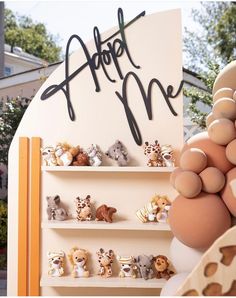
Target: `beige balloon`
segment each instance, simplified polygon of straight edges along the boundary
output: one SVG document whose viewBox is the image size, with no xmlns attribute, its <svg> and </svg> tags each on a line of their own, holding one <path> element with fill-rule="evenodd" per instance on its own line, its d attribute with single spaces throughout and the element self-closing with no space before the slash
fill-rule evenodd
<svg viewBox="0 0 236 298">
<path fill-rule="evenodd" d="M 230 212 L 235 218 L 236 216 L 236 167 L 235 167 L 226 174 L 226 181 L 225 186 L 221 193 L 221 196 L 223 200 Z"/>
<path fill-rule="evenodd" d="M 177 176 L 183 171 L 182 169 L 178 167 L 179 168 L 175 168 L 171 174 L 170 177 L 170 181 L 171 185 L 175 188 L 175 181 Z"/>
<path fill-rule="evenodd" d="M 225 119 L 235 120 L 236 118 L 236 104 L 234 100 L 230 98 L 221 98 L 213 105 L 212 114 L 213 112 L 213 117 L 216 119 L 227 118 Z"/>
<path fill-rule="evenodd" d="M 202 183 L 200 177 L 195 173 L 191 171 L 183 171 L 183 172 L 179 174 L 176 178 L 175 183 L 175 187 L 178 192 L 185 197 L 189 198 L 193 198 L 197 196 L 201 191 L 202 187 Z"/>
<path fill-rule="evenodd" d="M 221 191 L 224 186 L 225 182 L 225 177 L 223 173 L 218 169 L 214 167 L 209 167 L 205 169 L 199 174 L 199 176 L 202 181 L 202 190 L 208 193 L 216 193 L 220 191 Z"/>
<path fill-rule="evenodd" d="M 231 142 L 235 137 L 236 139 L 236 132 L 234 124 L 231 120 L 227 119 L 217 119 L 212 122 L 208 128 L 208 134 L 211 140 L 215 143 L 219 145 L 226 145 Z"/>
<path fill-rule="evenodd" d="M 212 112 L 211 112 L 207 115 L 206 120 L 206 127 L 210 127 L 209 126 L 215 119 Z"/>
<path fill-rule="evenodd" d="M 229 161 L 233 164 L 236 165 L 236 139 L 235 139 L 229 143 L 226 148 L 226 156 Z"/>
<path fill-rule="evenodd" d="M 236 60 L 230 63 L 225 67 L 221 70 L 216 79 L 214 84 L 212 94 L 213 92 L 213 98 L 215 94 L 219 89 L 227 87 L 228 88 L 232 88 L 230 89 L 236 90 Z"/>
<path fill-rule="evenodd" d="M 180 158 L 180 166 L 183 170 L 192 171 L 198 174 L 199 173 L 205 169 L 207 165 L 207 157 L 205 153 L 201 149 L 195 148 L 190 148 L 183 153 Z"/>
<path fill-rule="evenodd" d="M 234 90 L 231 88 L 222 88 L 220 89 L 214 94 L 213 99 L 213 103 L 214 103 L 218 100 L 222 98 L 229 98 L 233 99 Z"/>
<path fill-rule="evenodd" d="M 233 166 L 226 157 L 225 151 L 225 147 L 217 144 L 212 141 L 209 137 L 208 133 L 206 131 L 197 134 L 187 140 L 181 152 L 181 154 L 185 151 L 190 148 L 199 148 L 205 152 L 207 156 L 208 162 L 208 166 L 211 166 L 216 167 L 222 171 L 224 173 L 228 172 Z"/>
</svg>

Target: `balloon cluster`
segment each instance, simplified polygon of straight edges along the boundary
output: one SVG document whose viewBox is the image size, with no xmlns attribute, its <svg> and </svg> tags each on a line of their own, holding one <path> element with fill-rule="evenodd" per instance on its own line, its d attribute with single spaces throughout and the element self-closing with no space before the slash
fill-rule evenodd
<svg viewBox="0 0 236 298">
<path fill-rule="evenodd" d="M 236 102 L 236 60 L 224 68 L 217 77 L 213 89 L 213 106 L 212 111 L 208 116 L 206 120 L 207 132 L 203 132 L 194 136 L 187 141 L 182 150 L 180 156 L 180 167 L 175 169 L 171 175 L 170 182 L 179 194 L 172 204 L 169 213 L 169 221 L 174 237 L 170 247 L 170 258 L 178 274 L 167 282 L 160 295 L 174 295 L 175 291 L 171 288 L 177 288 L 186 278 L 186 273 L 191 271 L 199 261 L 204 251 L 211 246 L 214 241 L 228 229 L 229 229 L 232 223 L 231 215 L 236 217 Z"/>
</svg>

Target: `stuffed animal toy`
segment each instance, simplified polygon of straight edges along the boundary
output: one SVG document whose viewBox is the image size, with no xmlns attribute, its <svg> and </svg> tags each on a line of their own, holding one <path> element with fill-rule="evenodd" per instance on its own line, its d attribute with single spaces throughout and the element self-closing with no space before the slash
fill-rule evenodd
<svg viewBox="0 0 236 298">
<path fill-rule="evenodd" d="M 55 153 L 57 160 L 57 164 L 60 166 L 68 166 L 72 163 L 73 157 L 72 153 L 70 151 L 70 146 L 66 143 L 58 143 L 55 149 Z"/>
<path fill-rule="evenodd" d="M 157 273 L 156 277 L 159 279 L 163 278 L 167 280 L 175 273 L 173 271 L 169 269 L 170 265 L 170 263 L 167 257 L 163 255 L 159 255 L 153 258 L 154 264 L 155 270 L 156 268 Z"/>
<path fill-rule="evenodd" d="M 167 196 L 163 196 L 157 195 L 153 197 L 151 202 L 155 204 L 156 204 L 157 208 L 157 212 L 156 219 L 158 222 L 164 217 L 165 217 L 164 213 L 166 213 L 166 218 L 168 215 L 168 211 L 171 204 L 171 202 Z"/>
<path fill-rule="evenodd" d="M 49 269 L 48 270 L 48 275 L 52 276 L 53 277 L 59 277 L 63 275 L 64 273 L 64 259 L 65 255 L 63 251 L 59 251 L 61 252 L 49 252 L 47 253 Z"/>
<path fill-rule="evenodd" d="M 74 166 L 88 166 L 90 165 L 89 160 L 88 154 L 82 150 L 80 150 L 76 156 L 74 158 L 72 164 Z"/>
<path fill-rule="evenodd" d="M 169 221 L 169 216 L 168 218 L 170 207 L 170 205 L 166 205 L 162 211 L 158 213 L 157 219 L 159 223 L 168 223 Z"/>
<path fill-rule="evenodd" d="M 136 259 L 139 270 L 140 276 L 146 280 L 148 279 L 152 279 L 154 275 L 154 273 L 152 269 L 153 257 L 152 255 L 148 256 L 144 255 L 139 255 Z"/>
<path fill-rule="evenodd" d="M 82 249 L 75 247 L 73 247 L 68 255 L 68 259 L 69 259 L 72 265 L 72 269 L 71 276 L 75 278 L 80 277 L 89 277 L 89 271 L 88 271 L 86 266 L 88 259 L 88 251 L 84 250 L 86 249 Z"/>
<path fill-rule="evenodd" d="M 174 167 L 175 165 L 175 160 L 173 156 L 173 149 L 171 145 L 162 145 L 161 148 L 161 154 L 163 162 L 163 166 L 170 167 Z"/>
<path fill-rule="evenodd" d="M 155 144 L 150 144 L 147 142 L 145 142 L 144 149 L 144 154 L 147 156 L 148 160 L 147 166 L 152 167 L 161 167 L 163 166 L 163 162 L 161 154 L 161 148 L 158 141 L 156 139 Z"/>
<path fill-rule="evenodd" d="M 90 199 L 91 199 L 90 195 L 86 195 L 88 196 L 84 199 L 77 197 L 75 201 L 76 205 L 76 209 L 77 217 L 76 217 L 78 221 L 90 221 L 92 218 L 91 203 Z"/>
<path fill-rule="evenodd" d="M 48 261 L 48 267 L 49 265 L 48 271 L 48 275 L 54 277 L 59 277 L 63 275 L 64 273 L 64 259 L 65 255 L 63 251 L 59 251 L 61 252 L 49 252 L 47 253 Z"/>
<path fill-rule="evenodd" d="M 86 150 L 88 151 L 86 151 L 89 158 L 89 162 L 90 166 L 100 166 L 102 162 L 102 152 L 101 152 L 96 144 L 91 144 L 91 146 Z"/>
<path fill-rule="evenodd" d="M 45 166 L 57 166 L 57 159 L 55 153 L 55 149 L 53 147 L 49 146 L 42 148 L 41 150 L 43 162 L 44 167 Z"/>
<path fill-rule="evenodd" d="M 61 207 L 60 206 L 60 196 L 58 195 L 54 196 L 48 196 L 46 197 L 47 203 L 47 210 L 48 220 L 57 220 L 62 221 L 68 218 L 68 215 L 65 209 Z"/>
<path fill-rule="evenodd" d="M 118 140 L 113 144 L 113 145 L 109 147 L 105 154 L 110 158 L 117 161 L 119 167 L 120 166 L 127 166 L 129 159 L 127 151 L 124 145 Z"/>
<path fill-rule="evenodd" d="M 96 220 L 99 221 L 105 221 L 111 223 L 112 223 L 112 218 L 113 214 L 117 212 L 117 210 L 116 209 L 112 207 L 108 207 L 108 206 L 104 204 L 102 205 L 101 206 L 97 208 L 96 213 Z"/>
<path fill-rule="evenodd" d="M 139 219 L 142 223 L 151 222 L 159 221 L 164 216 L 165 208 L 166 206 L 171 204 L 167 196 L 163 196 L 157 195 L 153 197 L 150 202 L 149 202 L 142 208 L 136 211 L 136 215 Z"/>
<path fill-rule="evenodd" d="M 110 250 L 107 252 L 105 252 L 103 248 L 99 248 L 101 249 L 97 252 L 99 264 L 100 264 L 100 267 L 98 275 L 100 275 L 105 278 L 111 277 L 112 275 L 112 266 L 114 258 L 114 252 L 111 250 Z"/>
<path fill-rule="evenodd" d="M 120 268 L 119 277 L 129 277 L 136 278 L 138 274 L 137 270 L 138 270 L 137 266 L 135 264 L 136 261 L 134 257 L 132 256 L 124 257 L 120 256 L 117 256 L 117 259 L 120 265 Z"/>
</svg>

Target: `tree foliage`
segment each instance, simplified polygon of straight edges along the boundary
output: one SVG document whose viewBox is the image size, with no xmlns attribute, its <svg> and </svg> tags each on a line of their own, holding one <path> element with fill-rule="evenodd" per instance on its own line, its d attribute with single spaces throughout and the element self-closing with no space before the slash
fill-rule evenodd
<svg viewBox="0 0 236 298">
<path fill-rule="evenodd" d="M 11 46 L 12 48 L 16 46 L 20 47 L 26 52 L 35 56 L 43 59 L 50 63 L 55 62 L 60 60 L 61 51 L 61 47 L 57 46 L 57 39 L 51 34 L 47 32 L 46 26 L 42 23 L 38 23 L 33 21 L 30 17 L 26 16 L 22 16 L 16 15 L 9 9 L 5 9 L 5 14 L 4 21 L 5 23 L 4 27 L 5 35 L 5 42 Z"/>
<path fill-rule="evenodd" d="M 220 69 L 235 58 L 236 50 L 236 7 L 235 2 L 201 2 L 201 10 L 192 9 L 192 15 L 194 20 L 198 25 L 198 32 L 185 29 L 184 48 L 187 59 L 187 68 L 191 69 L 198 73 L 200 78 L 209 90 L 209 92 L 200 90 L 196 88 L 185 89 L 184 94 L 190 98 L 189 112 L 192 121 L 202 128 L 205 128 L 205 118 L 207 113 L 202 111 L 198 104 L 200 102 L 208 107 L 212 107 L 212 100 L 211 91 L 216 77 Z"/>
<path fill-rule="evenodd" d="M 2 163 L 6 165 L 8 164 L 8 151 L 12 140 L 19 124 L 31 100 L 31 99 L 26 98 L 19 97 L 15 98 L 7 98 L 7 100 L 3 100 L 3 98 L 0 102 L 0 112 L 1 110 L 0 119 L 0 132 L 1 136 L 0 141 L 0 163 Z"/>
<path fill-rule="evenodd" d="M 0 247 L 5 247 L 7 243 L 7 203 L 0 199 Z"/>
</svg>

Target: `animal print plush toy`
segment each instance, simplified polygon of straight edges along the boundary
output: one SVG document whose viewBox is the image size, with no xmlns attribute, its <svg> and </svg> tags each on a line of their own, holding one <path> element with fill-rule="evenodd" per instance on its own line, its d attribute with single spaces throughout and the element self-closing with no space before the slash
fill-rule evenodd
<svg viewBox="0 0 236 298">
<path fill-rule="evenodd" d="M 121 141 L 117 140 L 113 145 L 109 147 L 105 154 L 110 158 L 118 162 L 118 166 L 127 166 L 127 165 L 129 161 L 128 153 L 125 147 L 122 143 Z"/>
<path fill-rule="evenodd" d="M 55 149 L 53 147 L 49 146 L 46 147 L 41 149 L 42 157 L 43 161 L 43 165 L 46 166 L 57 166 L 57 159 L 55 153 Z"/>
<path fill-rule="evenodd" d="M 134 257 L 132 256 L 125 257 L 119 256 L 117 256 L 117 259 L 120 265 L 120 268 L 119 277 L 129 277 L 136 278 L 138 274 L 137 271 L 138 269 L 136 265 L 135 264 L 136 261 Z"/>
<path fill-rule="evenodd" d="M 117 210 L 116 209 L 112 207 L 108 207 L 108 206 L 104 204 L 97 208 L 96 213 L 96 220 L 99 221 L 105 221 L 111 223 L 112 223 L 112 218 L 113 214 L 117 212 Z"/>
<path fill-rule="evenodd" d="M 137 264 L 139 269 L 139 272 L 142 278 L 146 279 L 144 280 L 151 279 L 152 279 L 154 275 L 154 273 L 152 269 L 153 257 L 152 255 L 148 256 L 144 255 L 140 255 L 135 259 L 137 260 Z"/>
<path fill-rule="evenodd" d="M 76 209 L 77 217 L 76 217 L 78 221 L 90 221 L 92 218 L 91 204 L 90 197 L 91 199 L 90 195 L 86 195 L 88 196 L 84 199 L 77 197 L 75 201 L 76 207 Z"/>
<path fill-rule="evenodd" d="M 63 251 L 59 251 L 61 252 L 49 252 L 47 253 L 48 261 L 48 267 L 49 265 L 48 271 L 48 275 L 54 277 L 59 277 L 63 275 L 64 273 L 64 259 L 65 255 Z"/>
<path fill-rule="evenodd" d="M 161 154 L 163 162 L 163 166 L 170 167 L 174 167 L 175 165 L 175 160 L 173 156 L 173 149 L 171 145 L 162 145 L 161 148 Z"/>
<path fill-rule="evenodd" d="M 140 221 L 144 223 L 149 222 L 153 222 L 158 221 L 161 219 L 163 219 L 165 211 L 166 206 L 171 204 L 167 196 L 163 196 L 157 195 L 153 197 L 150 202 L 149 202 L 142 208 L 136 211 L 136 215 L 140 220 Z"/>
<path fill-rule="evenodd" d="M 91 146 L 86 150 L 88 151 L 86 151 L 89 158 L 90 167 L 91 166 L 100 166 L 102 162 L 102 152 L 101 152 L 96 144 L 91 144 Z"/>
<path fill-rule="evenodd" d="M 100 275 L 105 278 L 111 277 L 112 275 L 112 265 L 114 258 L 114 252 L 111 250 L 110 250 L 107 252 L 105 252 L 103 248 L 99 248 L 101 249 L 97 252 L 99 264 L 100 264 L 100 267 L 98 275 Z"/>
<path fill-rule="evenodd" d="M 145 142 L 144 149 L 144 154 L 147 156 L 148 160 L 147 166 L 152 167 L 161 167 L 163 166 L 163 162 L 161 154 L 161 148 L 158 141 L 156 139 L 155 144 L 150 144 L 147 142 Z"/>
<path fill-rule="evenodd" d="M 47 210 L 48 220 L 57 220 L 62 221 L 68 218 L 68 215 L 65 209 L 61 207 L 60 206 L 60 196 L 58 195 L 54 196 L 48 196 L 46 197 L 47 203 Z"/>
<path fill-rule="evenodd" d="M 174 274 L 174 271 L 173 271 L 169 269 L 170 263 L 167 257 L 163 255 L 159 255 L 153 258 L 155 268 L 157 272 L 156 278 L 157 277 L 159 279 L 163 278 L 167 280 Z"/>
<path fill-rule="evenodd" d="M 72 277 L 76 278 L 81 277 L 89 277 L 89 271 L 88 271 L 86 266 L 88 259 L 88 251 L 84 250 L 86 249 L 82 249 L 75 247 L 73 247 L 68 255 L 68 259 L 69 259 L 72 265 L 72 271 L 71 273 Z"/>
</svg>

